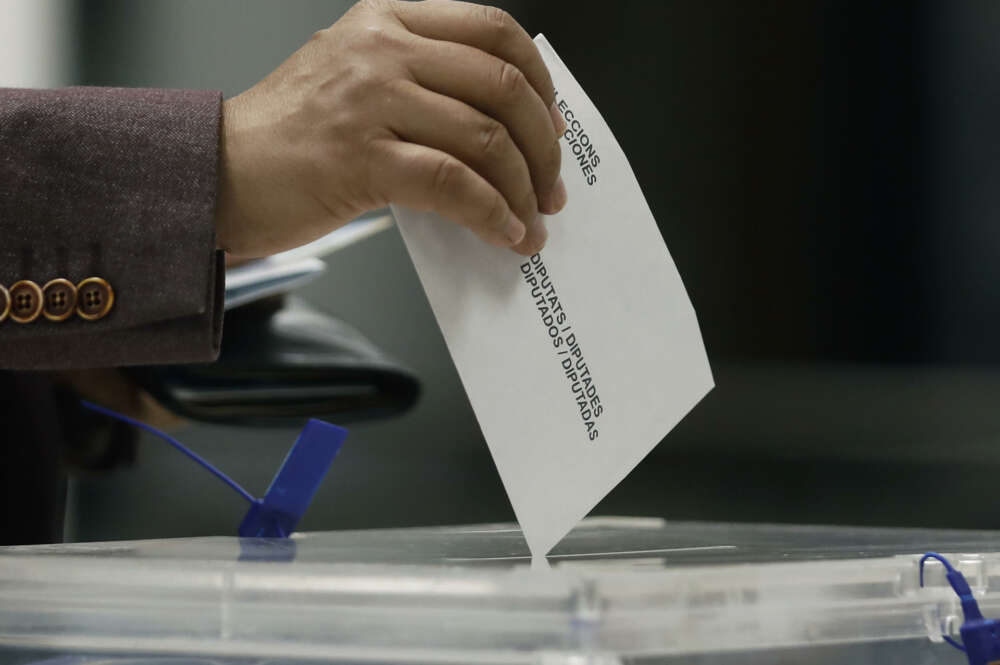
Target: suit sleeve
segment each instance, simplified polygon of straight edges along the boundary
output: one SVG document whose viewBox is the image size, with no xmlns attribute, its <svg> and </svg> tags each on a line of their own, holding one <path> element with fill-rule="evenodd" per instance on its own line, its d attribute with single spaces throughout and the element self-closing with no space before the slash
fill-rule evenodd
<svg viewBox="0 0 1000 665">
<path fill-rule="evenodd" d="M 221 97 L 218 92 L 138 89 L 70 88 L 57 90 L 0 89 L 0 284 L 8 291 L 8 313 L 0 323 L 0 369 L 55 369 L 211 361 L 217 357 L 221 337 L 224 285 L 224 255 L 216 250 L 214 223 L 219 156 Z M 92 293 L 95 281 L 108 291 Z M 40 312 L 32 318 L 36 297 Z"/>
</svg>

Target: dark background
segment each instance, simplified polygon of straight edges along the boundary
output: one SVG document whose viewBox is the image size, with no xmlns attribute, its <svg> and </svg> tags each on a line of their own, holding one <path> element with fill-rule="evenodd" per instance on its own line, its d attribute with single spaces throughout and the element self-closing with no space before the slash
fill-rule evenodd
<svg viewBox="0 0 1000 665">
<path fill-rule="evenodd" d="M 991 506 L 1000 466 L 1000 136 L 1000 4 L 970 1 L 883 3 L 856 2 L 676 0 L 664 2 L 502 2 L 531 33 L 544 32 L 604 115 L 630 159 L 697 309 L 719 387 L 594 511 L 599 514 L 657 515 L 666 518 L 1000 528 L 1000 511 Z M 327 276 L 303 291 L 312 304 L 350 322 L 424 378 L 425 392 L 418 407 L 403 417 L 356 427 L 302 527 L 309 530 L 510 520 L 512 512 L 398 234 L 394 229 L 333 256 Z M 213 88 L 235 95 L 268 73 L 313 32 L 332 23 L 348 4 L 326 0 L 146 0 L 79 0 L 77 82 L 86 84 Z M 242 513 L 241 500 L 174 452 L 144 438 L 135 468 L 73 480 L 68 538 L 84 540 L 232 533 Z M 177 435 L 256 491 L 262 491 L 297 432 L 192 426 Z"/>
</svg>

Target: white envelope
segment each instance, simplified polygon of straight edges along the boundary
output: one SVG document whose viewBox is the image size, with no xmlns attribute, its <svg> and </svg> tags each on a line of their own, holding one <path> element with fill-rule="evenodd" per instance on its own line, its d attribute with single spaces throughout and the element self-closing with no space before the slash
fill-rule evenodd
<svg viewBox="0 0 1000 665">
<path fill-rule="evenodd" d="M 533 555 L 544 555 L 648 454 L 714 385 L 695 312 L 627 160 L 604 120 L 542 35 L 535 40 L 553 77 L 559 106 L 570 128 L 562 140 L 562 175 L 568 191 L 568 203 L 562 212 L 547 219 L 549 239 L 544 251 L 530 259 L 487 245 L 468 230 L 435 215 L 394 207 L 396 219 Z"/>
</svg>

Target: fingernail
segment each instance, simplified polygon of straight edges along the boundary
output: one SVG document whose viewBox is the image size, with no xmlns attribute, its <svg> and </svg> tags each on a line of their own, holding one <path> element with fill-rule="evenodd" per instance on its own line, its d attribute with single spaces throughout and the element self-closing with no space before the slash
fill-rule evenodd
<svg viewBox="0 0 1000 665">
<path fill-rule="evenodd" d="M 566 129 L 566 124 L 564 119 L 559 111 L 555 102 L 550 105 L 549 109 L 552 120 L 557 136 L 561 137 Z"/>
<path fill-rule="evenodd" d="M 568 198 L 567 191 L 563 180 L 561 174 L 557 179 L 550 193 L 546 198 L 547 208 L 544 212 L 548 214 L 553 214 L 558 212 L 566 205 Z"/>
<path fill-rule="evenodd" d="M 532 221 L 526 225 L 527 231 L 523 240 L 512 248 L 517 252 L 525 256 L 530 256 L 540 251 L 544 248 L 548 237 L 548 233 L 545 223 L 545 215 L 538 213 Z"/>
<path fill-rule="evenodd" d="M 545 218 L 539 214 L 537 226 L 535 227 L 535 231 L 537 238 L 538 249 L 535 251 L 540 251 L 546 244 L 548 237 L 547 227 L 545 225 Z"/>
<path fill-rule="evenodd" d="M 512 245 L 518 244 L 524 237 L 526 233 L 526 227 L 517 217 L 512 214 L 509 217 L 504 230 L 504 233 Z"/>
</svg>

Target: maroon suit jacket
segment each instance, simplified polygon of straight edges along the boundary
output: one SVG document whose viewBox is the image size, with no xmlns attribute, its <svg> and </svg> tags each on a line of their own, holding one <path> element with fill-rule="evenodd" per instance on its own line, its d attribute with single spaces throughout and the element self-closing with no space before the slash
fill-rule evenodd
<svg viewBox="0 0 1000 665">
<path fill-rule="evenodd" d="M 74 312 L 61 322 L 40 316 L 19 324 L 8 314 L 0 324 L 0 525 L 0 544 L 61 541 L 66 476 L 62 461 L 89 448 L 92 433 L 109 427 L 78 408 L 78 400 L 57 386 L 48 372 L 9 372 L 1 370 L 37 370 L 208 361 L 217 357 L 221 335 L 224 283 L 224 255 L 216 250 L 213 220 L 217 182 L 221 95 L 215 92 L 120 89 L 73 88 L 60 90 L 0 89 L 0 284 L 7 288 L 25 280 L 41 286 L 60 277 L 75 286 L 91 276 L 104 280 L 114 292 L 114 304 L 104 317 L 92 321 Z"/>
<path fill-rule="evenodd" d="M 0 89 L 0 284 L 8 288 L 25 279 L 42 286 L 59 277 L 75 285 L 92 276 L 105 280 L 114 292 L 114 305 L 105 317 L 93 321 L 77 315 L 56 322 L 41 316 L 22 324 L 9 315 L 0 322 L 0 369 L 51 369 L 207 361 L 216 357 L 220 343 L 224 284 L 224 254 L 216 251 L 213 220 L 216 194 L 221 98 L 218 92 L 139 89 L 71 88 L 58 90 Z"/>
</svg>

